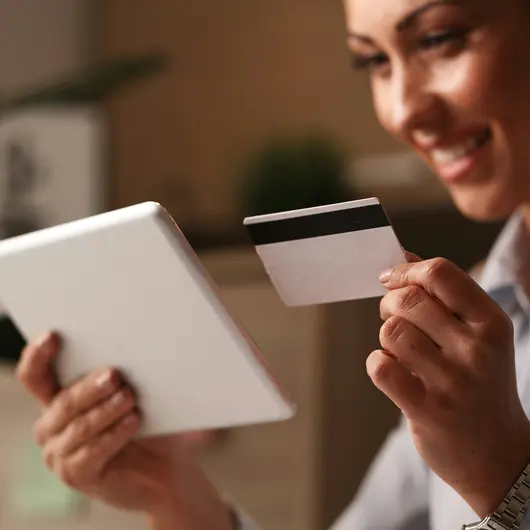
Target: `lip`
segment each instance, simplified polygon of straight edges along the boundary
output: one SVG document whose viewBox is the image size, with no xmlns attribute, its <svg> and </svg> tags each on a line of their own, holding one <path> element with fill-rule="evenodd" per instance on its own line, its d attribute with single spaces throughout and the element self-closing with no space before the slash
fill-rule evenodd
<svg viewBox="0 0 530 530">
<path fill-rule="evenodd" d="M 429 157 L 435 170 L 441 179 L 449 183 L 454 183 L 465 179 L 475 169 L 490 146 L 492 139 L 491 135 L 483 144 L 477 147 L 469 153 L 452 162 L 442 163 L 433 160 L 431 156 Z M 431 148 L 435 148 L 439 146 L 434 146 Z"/>
<path fill-rule="evenodd" d="M 487 144 L 479 148 L 475 151 L 456 161 L 448 164 L 436 164 L 435 167 L 436 171 L 440 178 L 447 182 L 452 183 L 463 180 L 476 166 L 483 151 L 487 146 Z"/>
</svg>

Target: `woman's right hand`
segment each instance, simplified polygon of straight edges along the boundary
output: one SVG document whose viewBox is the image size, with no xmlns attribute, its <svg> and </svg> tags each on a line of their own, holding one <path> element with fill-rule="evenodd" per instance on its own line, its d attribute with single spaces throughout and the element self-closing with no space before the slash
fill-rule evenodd
<svg viewBox="0 0 530 530">
<path fill-rule="evenodd" d="M 60 338 L 54 334 L 48 334 L 41 339 L 30 344 L 25 348 L 17 369 L 17 375 L 26 388 L 43 406 L 43 412 L 34 429 L 35 440 L 43 449 L 43 455 L 47 466 L 72 488 L 121 509 L 141 511 L 153 517 L 155 528 L 178 528 L 184 530 L 231 530 L 233 526 L 230 511 L 219 495 L 187 453 L 177 437 L 152 438 L 141 440 L 132 439 L 142 423 L 133 390 L 121 379 L 116 369 L 107 368 L 93 373 L 67 388 L 60 388 L 53 367 L 53 361 L 60 349 Z"/>
</svg>

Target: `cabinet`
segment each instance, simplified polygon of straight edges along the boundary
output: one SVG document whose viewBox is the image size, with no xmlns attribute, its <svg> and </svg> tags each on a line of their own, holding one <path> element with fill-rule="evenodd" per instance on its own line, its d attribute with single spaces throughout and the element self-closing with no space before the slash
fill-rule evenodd
<svg viewBox="0 0 530 530">
<path fill-rule="evenodd" d="M 297 416 L 288 422 L 240 428 L 230 431 L 223 444 L 202 456 L 202 463 L 218 484 L 227 491 L 267 530 L 324 530 L 352 497 L 363 474 L 388 429 L 396 420 L 396 410 L 371 384 L 365 372 L 365 360 L 368 353 L 377 346 L 379 319 L 378 300 L 300 308 L 286 308 L 276 294 L 252 250 L 233 250 L 202 252 L 201 260 L 219 286 L 224 302 L 253 336 L 273 371 L 277 375 L 299 407 Z"/>
</svg>

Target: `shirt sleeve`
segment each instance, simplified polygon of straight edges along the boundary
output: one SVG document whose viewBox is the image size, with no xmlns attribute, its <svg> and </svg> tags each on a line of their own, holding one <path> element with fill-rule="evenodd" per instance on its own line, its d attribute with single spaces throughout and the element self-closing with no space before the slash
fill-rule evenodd
<svg viewBox="0 0 530 530">
<path fill-rule="evenodd" d="M 405 420 L 391 432 L 372 464 L 355 498 L 330 530 L 423 530 L 428 527 L 428 488 L 429 476 L 428 469 L 422 461 L 415 448 Z M 236 530 L 259 530 L 258 526 L 243 512 L 238 512 L 239 526 Z M 529 526 L 523 529 L 530 530 Z"/>
<path fill-rule="evenodd" d="M 406 421 L 403 419 L 398 427 L 391 432 L 372 464 L 352 503 L 348 507 L 333 526 L 331 530 L 412 530 L 429 528 L 429 509 L 429 470 L 421 459 L 413 443 Z"/>
</svg>

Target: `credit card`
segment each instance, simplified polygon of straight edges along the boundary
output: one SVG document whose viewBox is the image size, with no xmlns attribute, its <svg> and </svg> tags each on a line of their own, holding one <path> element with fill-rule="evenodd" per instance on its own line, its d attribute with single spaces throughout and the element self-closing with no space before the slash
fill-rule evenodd
<svg viewBox="0 0 530 530">
<path fill-rule="evenodd" d="M 405 254 L 383 207 L 377 197 L 335 204 L 249 217 L 244 218 L 244 223 L 267 273 L 284 303 L 288 306 L 304 306 L 383 296 L 387 290 L 379 283 L 379 276 L 382 271 L 406 262 Z"/>
</svg>

